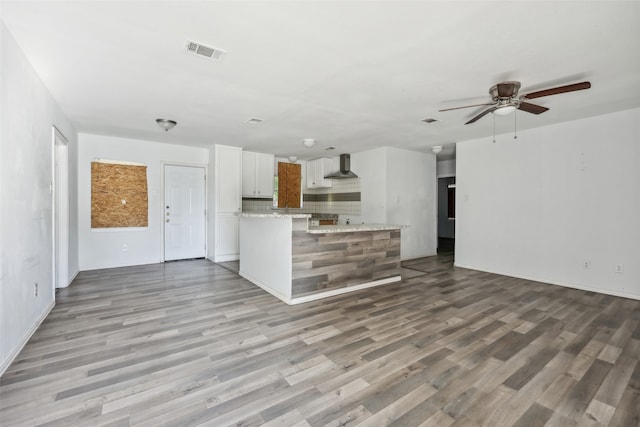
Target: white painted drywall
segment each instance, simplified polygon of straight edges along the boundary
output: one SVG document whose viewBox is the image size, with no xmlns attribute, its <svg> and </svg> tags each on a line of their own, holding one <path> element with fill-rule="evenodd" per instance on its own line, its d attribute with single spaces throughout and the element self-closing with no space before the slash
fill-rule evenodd
<svg viewBox="0 0 640 427">
<path fill-rule="evenodd" d="M 435 255 L 437 250 L 437 202 L 436 159 L 435 155 L 390 147 L 376 149 L 352 154 L 352 169 L 361 179 L 361 216 L 351 218 L 355 222 L 396 224 L 410 226 L 402 230 L 401 249 L 402 260 Z"/>
<path fill-rule="evenodd" d="M 292 218 L 285 216 L 275 216 L 267 218 L 257 217 L 240 217 L 240 275 L 259 285 L 287 302 L 291 300 L 292 292 Z"/>
<path fill-rule="evenodd" d="M 351 170 L 360 177 L 361 199 L 361 213 L 360 217 L 354 216 L 350 218 L 353 223 L 378 223 L 382 224 L 387 223 L 387 208 L 386 204 L 387 184 L 387 149 L 386 147 L 351 154 Z"/>
<path fill-rule="evenodd" d="M 209 149 L 146 141 L 81 133 L 79 137 L 78 168 L 78 193 L 80 269 L 85 270 L 155 263 L 163 261 L 163 223 L 164 217 L 162 183 L 162 163 L 185 164 L 208 166 Z M 91 229 L 91 162 L 96 158 L 144 163 L 147 167 L 147 177 L 149 210 L 148 217 L 148 228 Z M 127 245 L 127 250 L 123 251 L 122 245 Z"/>
<path fill-rule="evenodd" d="M 76 156 L 77 135 L 75 130 L 49 93 L 4 25 L 0 23 L 0 174 L 0 374 L 4 371 L 54 305 L 53 262 L 52 258 L 53 240 L 53 208 L 51 191 L 53 146 L 51 126 L 56 125 L 68 139 L 70 164 Z M 70 214 L 70 222 L 68 275 L 73 278 L 78 270 L 77 253 L 76 214 Z M 77 179 L 75 168 L 70 166 L 69 177 L 72 194 Z M 75 210 L 76 199 L 73 193 L 70 199 L 71 210 Z M 34 284 L 38 282 L 38 296 L 34 291 Z"/>
<path fill-rule="evenodd" d="M 387 151 L 388 166 L 387 173 L 387 222 L 391 224 L 410 225 L 401 231 L 401 255 L 404 260 L 433 255 L 437 254 L 437 194 L 436 161 L 436 155 L 389 147 Z"/>
<path fill-rule="evenodd" d="M 437 177 L 441 178 L 448 177 L 452 177 L 456 175 L 456 159 L 451 159 L 449 160 L 438 160 L 436 168 L 437 170 Z"/>
<path fill-rule="evenodd" d="M 459 266 L 627 297 L 640 298 L 640 116 L 640 108 L 616 113 L 519 132 L 515 142 L 510 135 L 498 135 L 494 144 L 489 137 L 457 144 L 456 239 L 455 263 Z M 616 263 L 623 266 L 623 273 L 615 273 Z M 584 268 L 584 261 L 589 261 L 589 269 Z"/>
</svg>

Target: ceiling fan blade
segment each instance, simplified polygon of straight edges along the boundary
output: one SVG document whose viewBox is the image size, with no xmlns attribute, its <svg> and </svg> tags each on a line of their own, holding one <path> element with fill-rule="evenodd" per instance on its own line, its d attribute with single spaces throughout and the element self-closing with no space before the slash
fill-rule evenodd
<svg viewBox="0 0 640 427">
<path fill-rule="evenodd" d="M 540 114 L 548 110 L 548 108 L 546 107 L 541 106 L 525 102 L 520 102 L 518 109 L 519 109 L 526 112 L 534 114 Z"/>
<path fill-rule="evenodd" d="M 474 123 L 475 122 L 487 114 L 492 112 L 496 110 L 498 108 L 495 106 L 493 107 L 488 109 L 484 111 L 477 115 L 467 122 L 466 121 L 465 125 Z"/>
<path fill-rule="evenodd" d="M 494 103 L 484 103 L 482 104 L 468 105 L 466 106 L 456 107 L 438 110 L 440 112 L 442 112 L 454 110 L 468 108 L 481 106 L 485 106 L 494 105 Z"/>
<path fill-rule="evenodd" d="M 497 89 L 497 93 L 498 97 L 503 98 L 508 98 L 516 96 L 520 87 L 520 82 L 503 82 L 496 85 Z"/>
<path fill-rule="evenodd" d="M 569 85 L 538 91 L 530 93 L 523 96 L 527 99 L 532 99 L 547 96 L 569 92 L 587 89 L 589 89 L 591 86 L 590 82 L 586 81 L 586 82 L 577 83 Z"/>
</svg>

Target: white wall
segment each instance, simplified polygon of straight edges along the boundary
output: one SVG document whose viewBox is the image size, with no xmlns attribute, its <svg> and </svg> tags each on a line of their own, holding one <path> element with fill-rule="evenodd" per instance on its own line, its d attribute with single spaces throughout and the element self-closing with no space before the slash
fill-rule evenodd
<svg viewBox="0 0 640 427">
<path fill-rule="evenodd" d="M 401 249 L 402 259 L 410 259 L 433 255 L 437 254 L 437 194 L 436 161 L 436 155 L 394 148 L 388 148 L 387 195 L 387 221 L 392 224 L 408 224 L 409 228 L 402 230 Z"/>
<path fill-rule="evenodd" d="M 640 299 L 640 116 L 640 108 L 612 114 L 519 132 L 517 142 L 509 135 L 497 136 L 495 145 L 487 138 L 457 144 L 456 245 L 456 265 L 481 270 L 622 296 Z M 623 273 L 615 273 L 616 263 L 623 266 Z M 584 261 L 590 262 L 589 269 L 584 268 Z"/>
<path fill-rule="evenodd" d="M 240 217 L 239 237 L 240 241 L 240 270 L 239 274 L 273 294 L 289 304 L 292 296 L 292 241 L 293 219 L 289 217 L 271 217 L 267 218 L 249 217 Z"/>
<path fill-rule="evenodd" d="M 76 132 L 31 66 L 4 25 L 0 23 L 0 222 L 0 374 L 4 371 L 54 305 L 54 291 L 52 249 L 53 229 L 52 222 L 53 208 L 51 191 L 53 145 L 52 136 L 52 125 L 56 126 L 67 138 L 70 162 L 75 164 L 77 140 Z M 69 255 L 68 272 L 72 278 L 78 271 L 77 252 L 77 217 L 73 212 L 70 216 Z M 75 167 L 71 166 L 69 176 L 72 194 L 77 180 Z M 70 210 L 75 211 L 77 202 L 73 193 L 70 198 Z M 38 296 L 34 292 L 34 283 L 38 283 Z"/>
<path fill-rule="evenodd" d="M 163 224 L 164 216 L 162 186 L 162 163 L 201 165 L 207 166 L 209 157 L 208 149 L 89 134 L 80 134 L 78 156 L 78 213 L 80 254 L 79 259 L 80 270 L 85 270 L 156 263 L 163 261 Z M 130 229 L 126 228 L 91 230 L 91 162 L 96 158 L 144 163 L 147 167 L 149 212 L 148 227 Z M 127 244 L 127 251 L 122 250 L 122 244 Z"/>
<path fill-rule="evenodd" d="M 456 175 L 456 159 L 451 159 L 447 160 L 437 160 L 437 177 L 441 178 L 446 177 L 452 177 Z"/>
<path fill-rule="evenodd" d="M 361 189 L 361 216 L 357 217 L 353 216 L 351 219 L 353 223 L 378 223 L 382 224 L 387 223 L 387 162 L 386 158 L 387 150 L 385 147 L 352 154 L 351 157 L 351 170 L 360 177 Z"/>
<path fill-rule="evenodd" d="M 436 159 L 434 155 L 389 147 L 381 148 L 353 154 L 351 168 L 361 178 L 361 217 L 351 218 L 355 222 L 396 224 L 410 226 L 402 230 L 401 249 L 401 256 L 403 260 L 435 255 L 437 250 L 437 202 Z"/>
</svg>

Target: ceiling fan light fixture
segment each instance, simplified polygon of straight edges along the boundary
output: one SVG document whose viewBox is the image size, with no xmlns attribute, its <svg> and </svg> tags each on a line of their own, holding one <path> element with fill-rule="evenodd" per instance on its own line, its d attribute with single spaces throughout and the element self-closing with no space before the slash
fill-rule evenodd
<svg viewBox="0 0 640 427">
<path fill-rule="evenodd" d="M 156 118 L 156 123 L 167 132 L 168 131 L 177 125 L 177 122 L 173 120 L 166 119 L 162 119 L 158 118 L 157 120 Z"/>
<path fill-rule="evenodd" d="M 507 104 L 507 105 L 497 107 L 493 112 L 493 114 L 500 116 L 505 116 L 510 114 L 514 112 L 517 108 L 516 106 L 511 104 Z"/>
</svg>

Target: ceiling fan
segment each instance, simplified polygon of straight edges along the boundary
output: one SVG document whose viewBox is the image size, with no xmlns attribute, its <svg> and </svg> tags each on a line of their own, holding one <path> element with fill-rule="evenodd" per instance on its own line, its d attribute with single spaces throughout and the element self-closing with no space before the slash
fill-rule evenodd
<svg viewBox="0 0 640 427">
<path fill-rule="evenodd" d="M 540 114 L 548 110 L 548 108 L 527 102 L 527 100 L 574 91 L 588 89 L 592 86 L 588 81 L 537 91 L 518 97 L 518 92 L 522 83 L 516 81 L 507 81 L 492 86 L 489 91 L 493 102 L 489 103 L 478 104 L 439 110 L 441 112 L 473 107 L 484 106 L 492 106 L 474 117 L 464 124 L 470 124 L 475 122 L 490 112 L 498 115 L 506 115 L 518 109 L 533 114 Z"/>
</svg>

